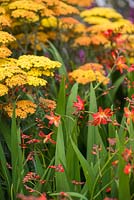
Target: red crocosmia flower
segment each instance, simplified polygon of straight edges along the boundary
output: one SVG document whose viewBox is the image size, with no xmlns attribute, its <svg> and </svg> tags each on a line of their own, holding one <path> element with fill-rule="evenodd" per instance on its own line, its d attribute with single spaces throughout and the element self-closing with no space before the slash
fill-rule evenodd
<svg viewBox="0 0 134 200">
<path fill-rule="evenodd" d="M 129 107 L 124 107 L 124 114 L 127 119 L 127 124 L 130 124 L 130 120 L 132 120 L 134 123 L 134 107 L 131 111 L 127 108 Z"/>
<path fill-rule="evenodd" d="M 124 173 L 127 175 L 131 173 L 132 167 L 130 163 L 129 163 L 125 166 L 124 171 Z"/>
<path fill-rule="evenodd" d="M 64 172 L 64 169 L 62 165 L 60 164 L 56 165 L 52 165 L 47 168 L 55 169 L 56 172 Z"/>
<path fill-rule="evenodd" d="M 26 196 L 22 194 L 18 194 L 17 197 L 18 198 L 22 200 L 47 200 L 46 194 L 44 193 L 42 194 L 40 195 L 42 196 L 37 197 L 31 196 L 33 195 L 27 196 Z"/>
<path fill-rule="evenodd" d="M 132 101 L 134 100 L 134 94 L 131 95 Z"/>
<path fill-rule="evenodd" d="M 107 108 L 103 110 L 100 106 L 99 108 L 99 111 L 96 113 L 92 114 L 93 119 L 94 120 L 90 123 L 95 126 L 102 124 L 107 124 L 111 121 L 110 117 L 114 114 L 113 113 L 110 108 Z"/>
<path fill-rule="evenodd" d="M 35 200 L 47 200 L 46 195 L 44 192 L 43 195 L 42 193 L 40 197 L 37 197 L 39 198 Z"/>
<path fill-rule="evenodd" d="M 117 166 L 119 162 L 119 160 L 116 160 L 112 162 L 112 166 Z"/>
<path fill-rule="evenodd" d="M 108 38 L 112 36 L 113 32 L 113 30 L 111 29 L 109 29 L 103 32 L 104 36 Z"/>
<path fill-rule="evenodd" d="M 77 96 L 77 102 L 74 102 L 73 104 L 73 108 L 74 106 L 77 110 L 78 111 L 83 111 L 84 109 L 84 101 L 79 97 L 81 96 Z"/>
<path fill-rule="evenodd" d="M 26 142 L 26 144 L 27 144 L 40 143 L 42 141 L 37 139 L 32 139 Z"/>
<path fill-rule="evenodd" d="M 31 135 L 27 135 L 23 133 L 21 135 L 22 140 L 23 139 L 27 139 L 31 138 Z"/>
<path fill-rule="evenodd" d="M 63 197 L 68 197 L 69 195 L 65 192 L 61 191 L 63 192 L 60 192 L 60 196 Z"/>
<path fill-rule="evenodd" d="M 116 138 L 109 138 L 107 139 L 109 144 L 109 145 L 114 146 L 116 143 Z"/>
<path fill-rule="evenodd" d="M 49 125 L 50 125 L 54 124 L 57 128 L 59 126 L 60 120 L 61 117 L 59 116 L 54 115 L 53 111 L 52 113 L 51 111 L 50 115 L 45 115 L 45 119 L 46 117 L 49 121 Z"/>
<path fill-rule="evenodd" d="M 51 134 L 52 136 L 53 132 L 51 132 L 48 134 L 47 135 L 45 134 L 41 131 L 40 130 L 39 135 L 40 137 L 45 139 L 43 141 L 44 143 L 51 142 L 52 144 L 56 144 L 56 142 L 51 138 Z"/>
<path fill-rule="evenodd" d="M 127 162 L 129 161 L 130 158 L 131 160 L 132 154 L 132 150 L 127 148 L 126 147 L 122 154 L 124 160 Z"/>
<path fill-rule="evenodd" d="M 116 65 L 116 69 L 120 71 L 120 73 L 124 73 L 123 72 L 124 69 L 128 70 L 129 67 L 125 64 L 126 60 L 125 57 L 121 56 L 119 56 L 116 61 L 115 64 Z"/>
<path fill-rule="evenodd" d="M 106 188 L 106 193 L 112 192 L 111 191 L 111 187 L 107 187 L 109 188 Z"/>
<path fill-rule="evenodd" d="M 128 68 L 128 72 L 133 72 L 134 70 L 134 64 L 133 64 Z"/>
<path fill-rule="evenodd" d="M 81 185 L 85 184 L 85 182 L 75 181 L 77 180 L 72 180 L 72 183 L 75 185 Z"/>
</svg>

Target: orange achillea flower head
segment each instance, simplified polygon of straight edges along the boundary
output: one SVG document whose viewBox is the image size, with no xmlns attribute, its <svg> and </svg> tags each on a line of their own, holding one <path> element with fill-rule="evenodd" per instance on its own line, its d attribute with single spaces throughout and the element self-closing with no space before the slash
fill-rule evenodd
<svg viewBox="0 0 134 200">
<path fill-rule="evenodd" d="M 83 1 L 75 0 L 67 0 L 67 3 L 75 5 L 82 7 L 87 7 L 91 5 L 93 1 L 94 0 L 81 0 Z"/>
<path fill-rule="evenodd" d="M 9 16 L 5 14 L 1 15 L 0 16 L 0 27 L 2 28 L 7 27 L 11 27 L 11 20 Z"/>
<path fill-rule="evenodd" d="M 27 118 L 29 114 L 34 114 L 36 111 L 36 106 L 37 108 L 36 103 L 35 105 L 32 101 L 28 100 L 19 100 L 21 101 L 17 101 L 16 105 L 16 109 L 15 110 L 16 117 L 23 119 Z M 10 102 L 9 104 L 7 104 L 4 106 L 3 107 L 4 111 L 8 114 L 9 117 L 12 117 L 13 110 L 13 106 Z"/>
<path fill-rule="evenodd" d="M 2 45 L 0 48 L 0 58 L 4 58 L 9 57 L 12 53 L 6 46 Z"/>
<path fill-rule="evenodd" d="M 84 36 L 77 37 L 74 42 L 74 45 L 72 46 L 89 46 L 91 42 L 91 38 L 89 36 L 83 35 Z"/>
<path fill-rule="evenodd" d="M 67 24 L 73 24 L 73 25 L 81 23 L 78 21 L 78 20 L 72 17 L 64 17 L 60 18 L 60 20 L 64 25 L 64 23 Z"/>
<path fill-rule="evenodd" d="M 65 2 L 59 1 L 59 2 L 53 9 L 54 12 L 56 16 L 64 15 L 75 14 L 79 14 L 79 10 L 77 8 L 67 4 Z"/>
<path fill-rule="evenodd" d="M 103 110 L 100 106 L 99 108 L 99 111 L 96 113 L 92 114 L 93 119 L 94 120 L 90 123 L 95 126 L 99 125 L 104 124 L 104 125 L 109 123 L 111 121 L 110 117 L 114 114 L 113 113 L 110 108 L 107 108 Z"/>
<path fill-rule="evenodd" d="M 50 115 L 45 115 L 45 119 L 46 117 L 49 121 L 49 125 L 50 125 L 54 124 L 57 128 L 58 127 L 60 123 L 60 118 L 62 117 L 54 115 L 53 111 L 52 113 L 51 111 Z"/>
<path fill-rule="evenodd" d="M 124 107 L 124 114 L 127 119 L 127 124 L 130 124 L 130 120 L 132 120 L 133 123 L 134 121 L 134 109 L 133 107 L 130 111 L 128 107 Z"/>
</svg>

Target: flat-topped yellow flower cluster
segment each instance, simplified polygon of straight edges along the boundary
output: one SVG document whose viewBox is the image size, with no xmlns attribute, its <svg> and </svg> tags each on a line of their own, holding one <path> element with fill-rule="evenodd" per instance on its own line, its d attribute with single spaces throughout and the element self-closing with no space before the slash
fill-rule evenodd
<svg viewBox="0 0 134 200">
<path fill-rule="evenodd" d="M 5 90 L 5 94 L 7 94 L 7 90 L 14 87 L 23 85 L 40 86 L 45 86 L 47 83 L 46 79 L 45 81 L 45 76 L 53 76 L 54 74 L 54 70 L 60 67 L 61 65 L 61 63 L 57 61 L 53 61 L 46 57 L 41 56 L 27 55 L 22 55 L 24 56 L 20 56 L 18 59 L 8 58 L 4 59 L 0 59 L 0 77 L 1 87 L 6 88 Z M 4 96 L 4 92 L 2 92 L 0 96 Z"/>
</svg>

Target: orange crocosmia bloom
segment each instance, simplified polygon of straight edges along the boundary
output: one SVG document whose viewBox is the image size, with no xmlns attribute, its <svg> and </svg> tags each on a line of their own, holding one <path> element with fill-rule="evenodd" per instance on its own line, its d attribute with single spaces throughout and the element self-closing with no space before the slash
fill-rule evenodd
<svg viewBox="0 0 134 200">
<path fill-rule="evenodd" d="M 128 70 L 129 67 L 125 64 L 126 60 L 125 57 L 121 56 L 119 57 L 118 57 L 115 64 L 116 64 L 116 69 L 120 71 L 120 73 L 124 73 L 123 72 L 124 69 Z"/>
<path fill-rule="evenodd" d="M 134 123 L 134 107 L 131 111 L 126 107 L 124 107 L 124 114 L 127 119 L 127 124 L 130 124 L 130 120 L 132 120 Z"/>
<path fill-rule="evenodd" d="M 59 116 L 54 115 L 53 111 L 52 113 L 51 111 L 50 115 L 45 115 L 45 119 L 46 117 L 49 121 L 49 125 L 50 125 L 54 124 L 57 128 L 59 126 L 60 120 L 61 117 Z"/>
<path fill-rule="evenodd" d="M 103 110 L 100 106 L 99 108 L 99 111 L 96 113 L 92 114 L 93 119 L 94 120 L 90 123 L 95 126 L 102 124 L 107 124 L 111 121 L 110 117 L 114 114 L 113 113 L 110 108 L 107 108 Z"/>
</svg>

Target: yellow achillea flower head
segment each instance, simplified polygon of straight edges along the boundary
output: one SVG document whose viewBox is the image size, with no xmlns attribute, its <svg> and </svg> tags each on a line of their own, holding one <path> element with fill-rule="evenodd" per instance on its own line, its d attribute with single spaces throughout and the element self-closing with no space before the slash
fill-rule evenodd
<svg viewBox="0 0 134 200">
<path fill-rule="evenodd" d="M 103 66 L 97 63 L 86 63 L 86 64 L 81 66 L 77 69 L 72 72 L 69 73 L 69 78 L 74 80 L 79 83 L 84 84 L 85 84 L 96 81 L 97 82 L 101 83 L 105 84 L 103 85 L 108 84 L 109 80 L 106 76 L 105 78 L 105 73 L 103 69 Z"/>
<path fill-rule="evenodd" d="M 86 17 L 85 16 L 84 21 L 90 24 L 102 24 L 109 23 L 109 19 L 100 17 L 98 16 L 89 16 L 91 17 Z"/>
<path fill-rule="evenodd" d="M 1 59 L 0 57 L 0 68 L 5 67 L 16 67 L 17 65 L 17 59 L 11 58 L 7 58 Z"/>
<path fill-rule="evenodd" d="M 39 12 L 44 9 L 44 6 L 40 3 L 34 2 L 36 1 L 28 0 L 29 1 L 25 0 L 19 0 L 17 1 L 11 2 L 8 6 L 8 7 L 11 11 L 11 16 L 15 18 L 25 19 L 26 20 L 30 22 L 35 22 L 39 20 Z"/>
<path fill-rule="evenodd" d="M 53 27 L 53 28 L 57 27 L 57 18 L 53 16 L 51 17 L 45 18 L 41 20 L 41 25 L 45 27 Z"/>
<path fill-rule="evenodd" d="M 8 93 L 8 89 L 5 85 L 1 84 L 0 85 L 0 96 L 3 96 Z"/>
<path fill-rule="evenodd" d="M 123 18 L 123 16 L 117 12 L 117 11 L 112 8 L 100 7 L 95 7 L 89 10 L 85 10 L 80 13 L 80 16 L 84 18 L 86 17 L 97 16 L 98 16 L 110 19 L 118 19 Z"/>
<path fill-rule="evenodd" d="M 2 15 L 6 13 L 6 11 L 4 7 L 0 6 L 0 15 Z"/>
<path fill-rule="evenodd" d="M 36 77 L 32 76 L 27 76 L 27 84 L 30 85 L 37 87 L 38 86 L 45 86 L 47 83 L 47 81 L 41 78 Z"/>
<path fill-rule="evenodd" d="M 73 71 L 74 72 L 69 73 L 69 78 L 73 79 L 74 80 L 79 83 L 84 84 L 82 85 L 95 81 L 96 79 L 96 78 L 95 74 L 93 70 L 89 70 L 85 71 L 81 69 L 77 69 Z"/>
<path fill-rule="evenodd" d="M 14 86 L 18 86 L 25 85 L 27 82 L 27 77 L 25 75 L 21 74 L 16 74 L 18 75 L 14 75 L 11 77 L 6 79 L 5 81 L 7 86 L 9 86 L 11 88 L 16 87 Z"/>
<path fill-rule="evenodd" d="M 9 7 L 10 10 L 14 10 L 21 9 L 32 11 L 37 12 L 45 8 L 44 7 L 43 5 L 32 0 L 16 0 L 18 1 L 11 2 L 8 7 Z"/>
<path fill-rule="evenodd" d="M 32 101 L 28 100 L 19 100 L 21 101 L 17 101 L 16 106 L 15 112 L 16 116 L 16 118 L 20 118 L 23 119 L 27 118 L 29 114 L 34 114 L 36 111 L 36 106 L 37 108 L 36 103 L 35 105 Z M 14 104 L 10 103 L 4 106 L 3 107 L 4 111 L 7 113 L 9 117 L 12 117 L 13 109 L 13 105 Z"/>
<path fill-rule="evenodd" d="M 53 72 L 49 71 L 50 70 L 45 70 L 45 71 L 34 68 L 31 69 L 31 70 L 27 72 L 27 75 L 30 76 L 39 77 L 43 75 L 48 76 L 53 76 L 54 75 Z"/>
<path fill-rule="evenodd" d="M 20 75 L 26 76 L 26 72 L 25 72 L 21 69 L 19 67 L 13 66 L 4 66 L 6 67 L 0 66 L 0 81 L 4 81 L 6 78 L 10 78 L 16 75 L 22 76 Z"/>
<path fill-rule="evenodd" d="M 107 85 L 109 82 L 109 78 L 105 77 L 104 74 L 99 71 L 96 71 L 95 73 L 96 77 L 96 81 L 100 83 L 104 83 L 102 84 Z"/>
<path fill-rule="evenodd" d="M 31 68 L 35 68 L 40 69 L 44 71 L 45 70 L 52 70 L 56 68 L 59 68 L 61 65 L 62 64 L 57 61 L 53 61 L 48 58 L 43 56 L 29 55 L 22 55 L 24 56 L 20 56 L 17 62 L 18 66 L 23 69 L 29 71 Z"/>
<path fill-rule="evenodd" d="M 3 31 L 0 31 L 0 44 L 7 44 L 16 40 L 14 36 L 13 36 L 7 32 Z"/>
<path fill-rule="evenodd" d="M 61 63 L 57 62 L 58 61 L 53 61 L 48 58 L 43 56 L 25 55 L 24 56 L 20 56 L 18 60 L 10 58 L 2 59 L 0 59 L 0 81 L 2 81 L 10 88 L 23 85 L 29 85 L 37 87 L 40 86 L 44 86 L 48 83 L 46 82 L 48 81 L 44 80 L 44 76 L 53 76 L 54 74 L 53 70 L 61 66 Z"/>
</svg>

